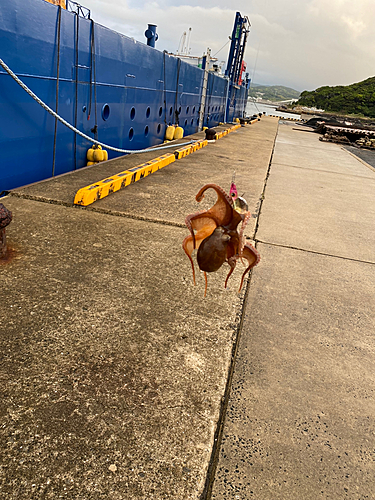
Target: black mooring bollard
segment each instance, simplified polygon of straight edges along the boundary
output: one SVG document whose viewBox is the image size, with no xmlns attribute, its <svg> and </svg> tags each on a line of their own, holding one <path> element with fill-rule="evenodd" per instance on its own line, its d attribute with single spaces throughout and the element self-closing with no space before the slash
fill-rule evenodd
<svg viewBox="0 0 375 500">
<path fill-rule="evenodd" d="M 205 130 L 206 138 L 206 140 L 215 140 L 216 130 L 211 128 Z"/>
<path fill-rule="evenodd" d="M 12 219 L 12 214 L 4 205 L 0 203 L 0 259 L 6 256 L 7 247 L 6 242 L 6 236 L 5 229 L 10 223 Z"/>
</svg>

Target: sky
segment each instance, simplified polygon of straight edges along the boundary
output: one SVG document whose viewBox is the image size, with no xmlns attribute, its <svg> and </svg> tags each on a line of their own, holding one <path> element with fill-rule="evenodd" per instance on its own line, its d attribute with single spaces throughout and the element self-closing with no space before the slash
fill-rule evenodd
<svg viewBox="0 0 375 500">
<path fill-rule="evenodd" d="M 312 90 L 325 85 L 347 85 L 375 75 L 375 0 L 239 0 L 230 2 L 222 0 L 183 0 L 179 2 L 175 0 L 81 0 L 81 4 L 90 9 L 92 19 L 99 23 L 139 41 L 146 42 L 144 34 L 148 24 L 156 24 L 159 37 L 155 48 L 176 53 L 183 33 L 191 28 L 190 54 L 201 56 L 208 47 L 219 60 L 226 61 L 229 50 L 229 37 L 232 32 L 236 10 L 249 17 L 251 24 L 244 60 L 253 83 L 268 85 L 283 85 L 299 90 Z"/>
</svg>

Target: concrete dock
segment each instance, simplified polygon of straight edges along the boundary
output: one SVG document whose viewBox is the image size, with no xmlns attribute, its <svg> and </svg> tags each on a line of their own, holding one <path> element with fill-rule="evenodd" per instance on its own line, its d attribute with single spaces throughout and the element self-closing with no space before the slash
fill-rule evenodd
<svg viewBox="0 0 375 500">
<path fill-rule="evenodd" d="M 291 123 L 264 116 L 260 122 L 247 126 L 86 208 L 72 205 L 76 190 L 156 156 L 151 152 L 129 156 L 16 190 L 0 201 L 13 212 L 13 221 L 6 230 L 12 258 L 0 265 L 1 282 L 0 297 L 1 334 L 0 491 L 4 499 L 199 500 L 208 499 L 374 499 L 375 402 L 375 323 L 373 307 L 375 300 L 375 171 L 339 146 L 320 142 L 318 135 Z M 200 274 L 194 288 L 190 264 L 180 245 L 188 232 L 184 224 L 185 215 L 212 205 L 217 196 L 208 192 L 203 204 L 195 203 L 195 195 L 203 184 L 214 182 L 228 191 L 234 170 L 239 191 L 247 199 L 252 216 L 245 237 L 255 241 L 262 258 L 239 295 L 237 291 L 242 271 L 240 262 L 224 290 L 226 268 L 209 275 L 207 297 L 203 299 L 204 281 Z"/>
</svg>

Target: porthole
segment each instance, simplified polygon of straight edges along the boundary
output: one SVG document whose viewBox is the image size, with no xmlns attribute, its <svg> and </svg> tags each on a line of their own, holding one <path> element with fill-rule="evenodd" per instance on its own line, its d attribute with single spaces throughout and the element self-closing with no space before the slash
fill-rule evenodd
<svg viewBox="0 0 375 500">
<path fill-rule="evenodd" d="M 169 115 L 171 116 L 173 112 L 173 108 L 171 107 L 170 106 Z"/>
<path fill-rule="evenodd" d="M 110 113 L 110 108 L 108 104 L 104 104 L 101 111 L 102 118 L 105 122 L 109 117 Z"/>
<path fill-rule="evenodd" d="M 134 136 L 134 132 L 133 128 L 130 128 L 129 133 L 129 138 L 130 142 L 132 140 Z"/>
<path fill-rule="evenodd" d="M 194 120 L 195 119 L 191 119 L 191 124 L 193 127 Z"/>
<path fill-rule="evenodd" d="M 195 105 L 192 110 L 193 115 L 195 112 L 195 108 L 196 110 Z"/>
<path fill-rule="evenodd" d="M 186 110 L 186 114 L 190 113 L 189 112 L 189 106 L 187 106 Z"/>
<path fill-rule="evenodd" d="M 161 106 L 159 109 L 159 117 L 163 116 L 162 115 L 163 109 Z"/>
<path fill-rule="evenodd" d="M 149 132 L 149 128 L 147 125 L 144 130 L 144 134 L 146 138 Z"/>
<path fill-rule="evenodd" d="M 180 115 L 182 110 L 181 106 L 180 106 L 178 110 L 178 112 Z"/>
<path fill-rule="evenodd" d="M 150 107 L 147 107 L 146 112 L 146 118 L 149 118 L 150 117 L 150 113 L 151 113 Z"/>
<path fill-rule="evenodd" d="M 188 122 L 187 119 L 186 119 L 184 123 L 185 127 L 186 127 Z"/>
<path fill-rule="evenodd" d="M 132 107 L 130 113 L 130 119 L 133 120 L 134 120 L 136 111 L 134 107 Z"/>
<path fill-rule="evenodd" d="M 85 113 L 87 109 L 87 107 L 85 106 L 83 106 L 82 109 L 83 112 Z"/>
<path fill-rule="evenodd" d="M 157 134 L 159 134 L 161 130 L 161 124 L 158 124 L 157 129 Z"/>
</svg>

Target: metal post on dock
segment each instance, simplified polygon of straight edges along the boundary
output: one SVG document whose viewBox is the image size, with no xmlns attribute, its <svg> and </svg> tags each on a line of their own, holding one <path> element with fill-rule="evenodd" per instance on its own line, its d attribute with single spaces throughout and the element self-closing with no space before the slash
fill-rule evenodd
<svg viewBox="0 0 375 500">
<path fill-rule="evenodd" d="M 198 131 L 201 131 L 203 126 L 204 114 L 207 90 L 208 76 L 209 66 L 210 60 L 211 50 L 209 47 L 207 50 L 207 54 L 203 57 L 202 68 L 204 71 L 203 83 L 202 90 L 200 106 L 199 111 L 199 118 Z"/>
<path fill-rule="evenodd" d="M 5 228 L 9 225 L 12 219 L 12 214 L 4 205 L 0 203 L 0 259 L 6 256 L 7 249 Z"/>
</svg>

